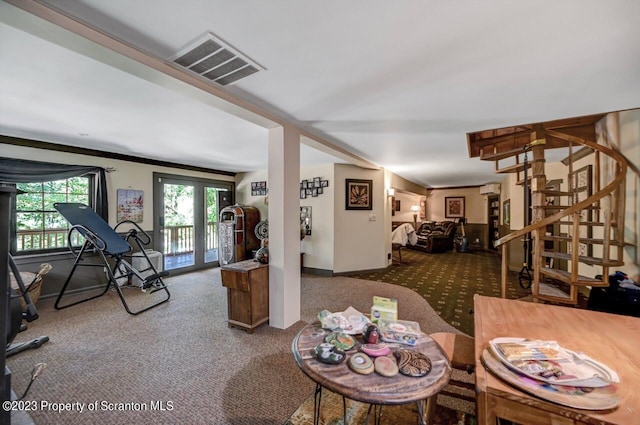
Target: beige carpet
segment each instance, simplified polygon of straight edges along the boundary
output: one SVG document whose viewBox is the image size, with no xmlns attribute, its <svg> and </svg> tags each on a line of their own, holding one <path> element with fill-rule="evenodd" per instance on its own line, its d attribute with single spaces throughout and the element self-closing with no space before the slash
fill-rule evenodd
<svg viewBox="0 0 640 425">
<path fill-rule="evenodd" d="M 295 366 L 290 347 L 294 336 L 308 322 L 314 321 L 319 310 L 341 311 L 350 305 L 364 312 L 370 308 L 373 295 L 397 297 L 401 319 L 418 321 L 425 332 L 457 331 L 441 319 L 422 297 L 410 289 L 383 283 L 342 277 L 336 278 L 304 277 L 302 281 L 302 320 L 284 331 L 263 325 L 252 334 L 227 327 L 226 289 L 221 286 L 219 269 L 168 278 L 172 295 L 170 302 L 137 316 L 127 315 L 114 292 L 95 300 L 60 311 L 53 309 L 53 299 L 39 300 L 40 318 L 16 338 L 16 342 L 47 334 L 52 340 L 37 350 L 30 350 L 8 359 L 7 363 L 13 374 L 14 389 L 20 394 L 26 386 L 32 366 L 45 361 L 49 367 L 33 386 L 28 398 L 37 402 L 38 407 L 31 415 L 36 424 L 49 425 L 66 424 L 214 424 L 279 425 L 284 423 L 313 392 L 314 384 Z M 77 403 L 85 407 L 82 413 L 74 406 L 60 403 Z M 68 411 L 54 410 L 61 407 L 76 408 Z M 89 406 L 97 402 L 97 409 L 89 410 Z"/>
</svg>

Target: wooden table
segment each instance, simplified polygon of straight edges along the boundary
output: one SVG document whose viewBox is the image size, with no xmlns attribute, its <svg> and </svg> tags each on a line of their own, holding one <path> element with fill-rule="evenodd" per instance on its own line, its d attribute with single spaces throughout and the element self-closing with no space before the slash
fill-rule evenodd
<svg viewBox="0 0 640 425">
<path fill-rule="evenodd" d="M 526 425 L 605 424 L 630 425 L 640 423 L 640 318 L 636 318 L 578 309 L 475 295 L 474 300 L 475 330 L 476 382 L 478 397 L 478 423 L 495 425 L 497 417 Z M 524 393 L 502 381 L 485 369 L 480 358 L 489 341 L 497 337 L 518 337 L 556 341 L 563 347 L 573 351 L 582 352 L 614 369 L 620 377 L 618 392 L 620 403 L 617 408 L 604 411 L 579 410 L 548 402 Z"/>
<path fill-rule="evenodd" d="M 268 265 L 260 263 L 254 260 L 246 260 L 221 266 L 221 273 L 222 285 L 227 287 L 228 309 L 228 326 L 245 329 L 248 333 L 252 333 L 255 327 L 269 321 L 269 282 Z"/>
<path fill-rule="evenodd" d="M 311 351 L 315 346 L 322 342 L 329 332 L 321 328 L 319 321 L 304 327 L 293 340 L 292 349 L 295 361 L 302 371 L 318 385 L 318 390 L 323 387 L 343 396 L 353 400 L 378 406 L 385 405 L 396 405 L 417 402 L 421 418 L 421 423 L 431 423 L 432 416 L 435 408 L 435 397 L 430 397 L 436 394 L 448 383 L 451 373 L 451 369 L 446 355 L 437 343 L 426 334 L 422 334 L 415 346 L 401 346 L 409 349 L 420 352 L 428 356 L 432 363 L 432 369 L 428 375 L 418 378 L 405 376 L 400 374 L 390 378 L 376 374 L 362 375 L 353 372 L 348 366 L 349 355 L 355 353 L 358 345 L 348 352 L 347 359 L 336 365 L 325 364 L 316 360 Z M 357 340 L 362 343 L 361 336 L 357 336 Z"/>
</svg>

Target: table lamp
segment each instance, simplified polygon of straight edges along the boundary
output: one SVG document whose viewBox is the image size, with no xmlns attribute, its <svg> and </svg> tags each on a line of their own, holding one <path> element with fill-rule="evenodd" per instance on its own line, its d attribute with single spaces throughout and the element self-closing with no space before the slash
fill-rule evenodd
<svg viewBox="0 0 640 425">
<path fill-rule="evenodd" d="M 416 229 L 417 231 L 417 218 L 418 212 L 420 209 L 419 205 L 412 205 L 410 208 L 410 209 L 413 213 L 414 222 L 414 226 Z"/>
</svg>

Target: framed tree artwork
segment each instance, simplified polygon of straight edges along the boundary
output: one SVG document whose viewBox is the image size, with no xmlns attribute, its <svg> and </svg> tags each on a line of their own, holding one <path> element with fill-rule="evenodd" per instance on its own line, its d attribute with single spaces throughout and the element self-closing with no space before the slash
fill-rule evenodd
<svg viewBox="0 0 640 425">
<path fill-rule="evenodd" d="M 346 179 L 345 194 L 345 210 L 372 210 L 372 180 L 350 179 Z"/>
<path fill-rule="evenodd" d="M 445 218 L 463 218 L 465 215 L 465 197 L 445 197 Z"/>
</svg>

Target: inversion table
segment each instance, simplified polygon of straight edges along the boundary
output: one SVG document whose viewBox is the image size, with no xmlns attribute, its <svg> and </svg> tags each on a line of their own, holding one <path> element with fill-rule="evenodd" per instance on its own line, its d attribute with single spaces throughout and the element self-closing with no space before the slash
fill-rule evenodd
<svg viewBox="0 0 640 425">
<path fill-rule="evenodd" d="M 72 225 L 68 233 L 68 245 L 71 251 L 76 257 L 72 268 L 57 298 L 55 305 L 55 309 L 64 309 L 102 296 L 113 286 L 122 302 L 126 311 L 130 314 L 136 315 L 155 307 L 169 300 L 170 293 L 162 278 L 168 276 L 169 272 L 159 272 L 150 260 L 143 246 L 152 242 L 150 236 L 135 223 L 129 220 L 122 221 L 113 229 L 104 220 L 88 206 L 80 203 L 55 203 L 54 208 Z M 95 267 L 103 267 L 109 279 L 104 290 L 98 294 L 72 303 L 61 306 L 60 302 L 75 271 L 80 266 Z M 167 295 L 156 302 L 137 311 L 131 310 L 124 296 L 119 283 L 123 281 L 130 282 L 133 275 L 142 281 L 142 290 L 147 291 L 151 294 L 163 290 Z M 124 258 L 133 251 L 130 241 L 134 242 L 138 250 L 146 260 L 147 267 L 141 270 L 137 270 Z M 84 263 L 83 254 L 96 252 L 102 261 L 99 265 L 94 262 L 90 264 Z M 73 247 L 72 235 L 75 230 L 84 237 L 84 242 L 79 250 Z M 122 236 L 117 233 L 118 226 L 126 223 L 135 227 Z M 112 258 L 112 265 L 108 262 L 107 257 Z M 151 273 L 148 277 L 141 274 L 146 272 Z"/>
</svg>

